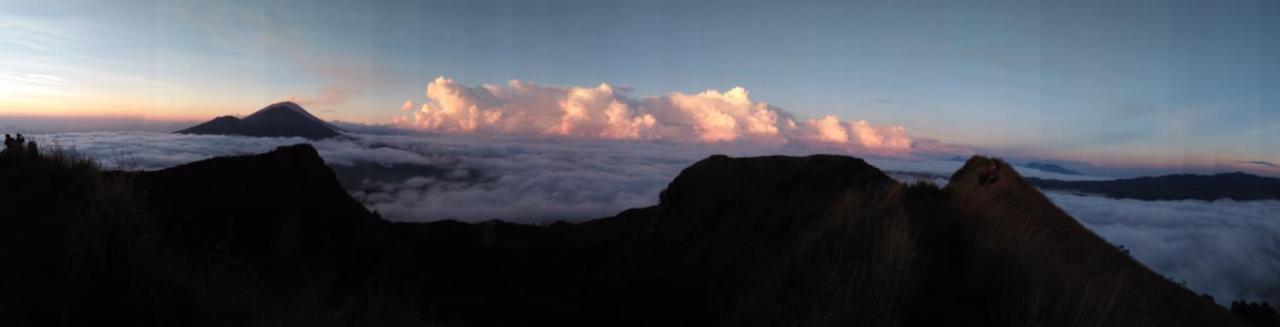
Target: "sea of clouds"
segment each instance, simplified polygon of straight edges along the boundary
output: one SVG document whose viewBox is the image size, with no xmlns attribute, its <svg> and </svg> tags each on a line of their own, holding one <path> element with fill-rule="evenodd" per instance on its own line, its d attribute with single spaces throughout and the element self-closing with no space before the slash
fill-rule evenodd
<svg viewBox="0 0 1280 327">
<path fill-rule="evenodd" d="M 258 138 L 234 136 L 192 135 L 140 132 L 50 133 L 34 137 L 44 145 L 71 149 L 97 160 L 107 169 L 154 170 L 212 157 L 267 152 L 277 147 L 301 143 L 312 143 L 324 159 L 339 172 L 398 169 L 417 173 L 413 174 L 370 174 L 384 177 L 363 179 L 346 185 L 355 197 L 388 219 L 400 221 L 426 221 L 450 219 L 466 221 L 502 220 L 533 223 L 560 220 L 577 221 L 614 215 L 624 209 L 656 205 L 658 193 L 685 167 L 712 154 L 759 155 L 793 151 L 780 147 L 762 147 L 752 143 L 722 143 L 715 146 L 654 141 L 628 141 L 497 135 L 384 135 L 350 134 L 346 137 L 311 142 L 300 138 Z M 388 180 L 385 175 L 401 177 Z"/>
<path fill-rule="evenodd" d="M 1045 192 L 1050 199 L 1090 229 L 1112 243 L 1126 247 L 1135 259 L 1176 282 L 1183 282 L 1191 290 L 1212 295 L 1221 305 L 1237 299 L 1266 300 L 1273 304 L 1280 303 L 1280 201 L 1185 200 L 1181 201 L 1149 201 L 1109 198 L 1060 192 Z"/>
<path fill-rule="evenodd" d="M 832 148 L 761 144 L 753 142 L 685 143 L 656 140 L 622 140 L 504 135 L 408 134 L 349 134 L 341 138 L 311 141 L 300 138 L 263 138 L 211 135 L 190 135 L 146 132 L 84 132 L 36 135 L 36 139 L 47 146 L 69 148 L 99 161 L 107 169 L 140 170 L 160 169 L 212 157 L 261 153 L 286 145 L 311 142 L 330 166 L 334 166 L 354 196 L 389 219 L 403 221 L 461 220 L 476 221 L 499 219 L 518 222 L 575 221 L 610 216 L 626 209 L 656 204 L 658 194 L 684 167 L 713 154 L 745 156 L 777 154 L 802 155 L 829 152 Z M 926 180 L 941 182 L 964 163 L 960 161 L 896 157 L 868 157 L 869 162 L 887 171 L 923 172 Z M 1026 174 L 1042 177 L 1087 179 L 1093 177 L 1061 175 L 1027 169 Z M 913 176 L 893 173 L 894 177 L 909 178 Z"/>
<path fill-rule="evenodd" d="M 429 221 L 446 219 L 477 221 L 496 219 L 526 223 L 547 223 L 558 220 L 578 221 L 610 216 L 628 208 L 656 205 L 659 192 L 685 167 L 712 154 L 743 156 L 775 154 L 801 155 L 831 150 L 793 145 L 770 145 L 753 142 L 687 143 L 658 140 L 627 140 L 497 135 L 416 134 L 385 135 L 351 134 L 345 137 L 311 142 L 298 138 L 263 138 L 135 132 L 49 133 L 34 137 L 44 145 L 71 148 L 114 169 L 153 170 L 217 156 L 263 153 L 282 146 L 310 142 L 336 171 L 401 170 L 409 173 L 361 175 L 346 185 L 355 198 L 392 221 Z M 1280 201 L 1143 201 L 1051 192 L 1047 193 L 1055 203 L 1112 243 L 1131 249 L 1133 256 L 1153 269 L 1197 292 L 1213 295 L 1220 303 L 1240 298 L 1280 303 L 1280 228 Z M 889 156 L 868 158 L 869 162 L 901 179 L 942 182 L 964 163 L 956 160 Z M 1024 175 L 1051 178 L 1094 179 L 1098 177 L 1061 175 L 1018 167 Z"/>
</svg>

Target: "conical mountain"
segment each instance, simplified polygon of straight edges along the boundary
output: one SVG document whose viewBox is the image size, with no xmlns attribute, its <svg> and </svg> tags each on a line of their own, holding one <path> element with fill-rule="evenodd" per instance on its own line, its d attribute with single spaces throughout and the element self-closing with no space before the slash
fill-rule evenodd
<svg viewBox="0 0 1280 327">
<path fill-rule="evenodd" d="M 230 116 L 222 116 L 205 123 L 201 124 L 176 132 L 182 134 L 238 135 L 264 137 L 299 137 L 316 140 L 338 136 L 340 132 L 337 128 L 312 115 L 299 105 L 293 102 L 286 101 L 270 105 L 248 116 L 241 118 Z"/>
</svg>

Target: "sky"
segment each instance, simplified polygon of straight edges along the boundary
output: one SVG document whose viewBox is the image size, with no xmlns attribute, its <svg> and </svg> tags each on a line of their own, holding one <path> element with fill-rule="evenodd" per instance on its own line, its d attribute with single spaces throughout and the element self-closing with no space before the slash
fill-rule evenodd
<svg viewBox="0 0 1280 327">
<path fill-rule="evenodd" d="M 0 0 L 0 116 L 139 117 L 150 120 L 199 121 L 226 114 L 246 114 L 278 100 L 292 99 L 322 118 L 373 124 L 393 123 L 440 132 L 553 133 L 581 137 L 656 138 L 706 142 L 747 139 L 769 142 L 849 142 L 854 152 L 979 152 L 1018 157 L 1079 162 L 1121 170 L 1136 167 L 1251 169 L 1275 173 L 1280 151 L 1271 141 L 1280 137 L 1280 5 L 1272 1 L 392 1 L 60 1 Z M 603 102 L 584 102 L 582 109 L 589 121 L 570 121 L 573 105 L 538 101 L 541 96 L 565 98 L 584 92 Z M 511 119 L 538 104 L 563 117 Z M 732 130 L 715 130 L 706 112 L 730 114 Z M 477 105 L 477 115 L 460 117 L 450 104 Z M 619 120 L 604 120 L 614 102 L 625 109 Z"/>
</svg>

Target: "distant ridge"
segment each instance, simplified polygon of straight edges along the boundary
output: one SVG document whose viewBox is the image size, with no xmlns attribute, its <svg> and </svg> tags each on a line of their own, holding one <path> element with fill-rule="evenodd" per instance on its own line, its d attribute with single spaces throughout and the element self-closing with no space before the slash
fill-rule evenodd
<svg viewBox="0 0 1280 327">
<path fill-rule="evenodd" d="M 1046 172 L 1054 173 L 1066 175 L 1079 175 L 1082 174 L 1078 171 L 1067 168 L 1057 164 L 1033 162 L 1029 162 L 1021 166 L 1038 170 Z"/>
<path fill-rule="evenodd" d="M 1182 174 L 1101 181 L 1067 181 L 1047 179 L 1028 178 L 1028 182 L 1042 189 L 1070 191 L 1097 194 L 1113 198 L 1127 198 L 1143 200 L 1210 200 L 1229 199 L 1245 201 L 1250 200 L 1280 199 L 1280 178 L 1267 177 L 1238 172 L 1209 175 Z"/>
<path fill-rule="evenodd" d="M 340 130 L 309 113 L 299 105 L 293 102 L 287 101 L 272 104 L 244 118 L 239 118 L 232 116 L 222 116 L 201 124 L 175 132 L 181 134 L 234 135 L 265 137 L 300 137 L 315 140 L 329 138 L 338 136 Z"/>
</svg>

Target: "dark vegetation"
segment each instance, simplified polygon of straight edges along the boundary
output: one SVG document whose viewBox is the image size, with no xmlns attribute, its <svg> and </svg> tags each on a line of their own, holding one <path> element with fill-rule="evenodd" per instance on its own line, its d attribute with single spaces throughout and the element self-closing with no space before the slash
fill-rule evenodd
<svg viewBox="0 0 1280 327">
<path fill-rule="evenodd" d="M 1231 304 L 1231 311 L 1241 316 L 1247 322 L 1255 326 L 1263 327 L 1280 326 L 1280 314 L 1266 302 L 1259 303 L 1242 301 L 1233 301 Z"/>
<path fill-rule="evenodd" d="M 210 121 L 176 132 L 182 134 L 236 135 L 266 137 L 300 137 L 314 140 L 335 137 L 340 135 L 339 130 L 335 127 L 306 112 L 302 107 L 292 102 L 286 101 L 270 105 L 244 118 L 229 116 L 218 117 Z"/>
<path fill-rule="evenodd" d="M 1280 199 L 1280 178 L 1266 177 L 1239 172 L 1210 175 L 1183 174 L 1102 181 L 1068 181 L 1027 178 L 1031 184 L 1044 189 L 1069 191 L 1102 195 L 1113 198 L 1127 198 L 1143 200 L 1203 200 L 1210 201 L 1222 199 L 1229 199 L 1242 201 L 1255 200 Z"/>
<path fill-rule="evenodd" d="M 1148 270 L 1068 217 L 1002 161 L 972 157 L 944 189 L 927 184 L 902 185 L 860 159 L 838 156 L 732 158 L 714 155 L 684 170 L 660 196 L 661 204 L 579 224 L 519 225 L 497 222 L 390 223 L 369 212 L 347 195 L 312 147 L 301 144 L 254 156 L 217 158 L 154 172 L 104 172 L 91 162 L 64 152 L 42 154 L 22 144 L 0 152 L 0 263 L 0 325 L 415 325 L 699 326 L 966 325 L 1001 326 L 1244 326 L 1234 314 Z"/>
</svg>

